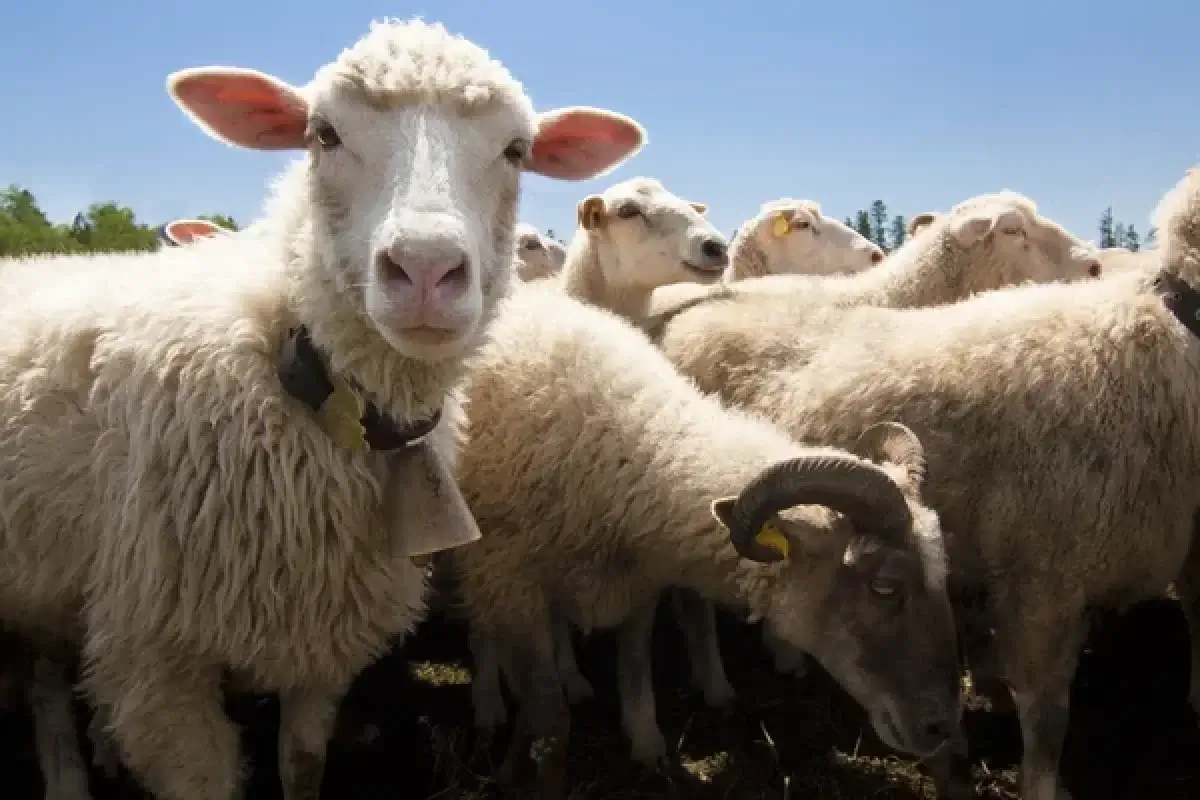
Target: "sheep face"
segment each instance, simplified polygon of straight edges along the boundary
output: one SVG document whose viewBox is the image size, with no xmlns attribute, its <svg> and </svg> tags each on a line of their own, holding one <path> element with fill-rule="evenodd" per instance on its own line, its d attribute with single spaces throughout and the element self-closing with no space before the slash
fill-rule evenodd
<svg viewBox="0 0 1200 800">
<path fill-rule="evenodd" d="M 816 202 L 805 200 L 784 199 L 765 204 L 753 223 L 753 234 L 765 255 L 772 274 L 850 274 L 860 272 L 882 262 L 885 256 L 881 248 L 844 223 L 824 216 Z"/>
<path fill-rule="evenodd" d="M 830 457 L 805 474 L 805 468 L 778 464 L 736 498 L 717 500 L 713 513 L 726 526 L 739 553 L 753 560 L 783 562 L 770 592 L 765 622 L 776 637 L 812 654 L 868 712 L 875 731 L 888 746 L 921 757 L 931 756 L 959 733 L 960 715 L 957 637 L 945 582 L 945 558 L 938 516 L 919 499 L 925 460 L 918 440 L 906 427 L 884 422 L 865 432 L 854 450 L 866 460 L 849 464 L 829 482 Z M 779 510 L 785 505 L 818 502 L 839 513 L 809 506 Z M 816 511 L 830 515 L 814 525 Z M 752 539 L 745 531 L 761 531 Z"/>
<path fill-rule="evenodd" d="M 536 115 L 520 84 L 481 48 L 430 23 L 388 21 L 374 24 L 369 33 L 300 88 L 256 71 L 216 67 L 187 70 L 170 76 L 167 87 L 180 106 L 208 133 L 230 144 L 260 149 L 306 150 L 303 212 L 311 216 L 308 260 L 324 273 L 321 277 L 401 355 L 429 362 L 459 357 L 479 343 L 486 322 L 512 276 L 513 235 L 521 170 L 578 181 L 604 173 L 639 150 L 645 133 L 635 121 L 608 111 L 576 107 Z"/>
<path fill-rule="evenodd" d="M 1094 249 L 1052 221 L 1038 215 L 1032 203 L 1020 195 L 1002 193 L 973 198 L 958 205 L 942 219 L 950 236 L 964 250 L 986 252 L 988 260 L 1003 267 L 1003 283 L 1067 281 L 1100 276 L 1101 264 Z"/>
<path fill-rule="evenodd" d="M 519 223 L 515 237 L 514 254 L 518 277 L 526 282 L 549 277 L 559 272 L 565 262 L 566 248 L 560 243 L 542 234 L 534 227 L 525 223 Z"/>
<path fill-rule="evenodd" d="M 635 178 L 614 185 L 601 194 L 588 196 L 577 206 L 578 223 L 593 247 L 604 277 L 609 285 L 621 289 L 650 291 L 660 286 L 684 282 L 712 283 L 718 280 L 729 261 L 727 240 L 702 214 L 708 209 L 704 204 L 685 201 L 665 189 L 659 181 L 646 178 Z"/>
</svg>

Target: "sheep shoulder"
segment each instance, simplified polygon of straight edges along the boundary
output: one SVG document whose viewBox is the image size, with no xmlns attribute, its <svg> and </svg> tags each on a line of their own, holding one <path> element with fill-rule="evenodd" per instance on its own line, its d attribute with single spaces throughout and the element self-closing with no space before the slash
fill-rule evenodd
<svg viewBox="0 0 1200 800">
<path fill-rule="evenodd" d="M 280 674 L 254 676 L 250 681 L 278 686 L 305 679 L 341 680 L 348 663 L 374 657 L 342 658 L 390 624 L 405 630 L 419 604 L 420 574 L 404 559 L 389 558 L 388 545 L 371 539 L 379 530 L 379 484 L 365 459 L 337 447 L 300 403 L 284 394 L 278 376 L 280 346 L 293 319 L 286 313 L 287 275 L 280 258 L 271 259 L 267 240 L 235 245 L 236 237 L 221 237 L 161 255 L 72 260 L 39 281 L 14 273 L 11 286 L 21 290 L 26 302 L 4 309 L 0 329 L 20 335 L 5 339 L 0 378 L 5 504 L 23 529 L 4 532 L 27 550 L 39 550 L 76 529 L 62 555 L 47 560 L 32 583 L 47 596 L 37 606 L 66 608 L 85 599 L 94 626 L 135 636 L 140 630 L 181 644 L 181 657 L 206 658 L 235 667 L 275 665 Z M 86 584 L 86 598 L 72 597 Z M 136 652 L 140 642 L 122 642 Z"/>
</svg>

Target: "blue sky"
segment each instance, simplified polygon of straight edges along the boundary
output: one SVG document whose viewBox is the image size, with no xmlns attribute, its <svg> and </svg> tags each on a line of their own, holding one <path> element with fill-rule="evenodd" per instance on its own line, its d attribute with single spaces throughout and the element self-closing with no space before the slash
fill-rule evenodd
<svg viewBox="0 0 1200 800">
<path fill-rule="evenodd" d="M 710 204 L 710 217 L 727 233 L 769 199 L 787 195 L 814 198 L 839 219 L 879 196 L 895 214 L 945 208 L 974 193 L 1009 188 L 1031 195 L 1045 212 L 1087 239 L 1096 237 L 1096 219 L 1107 204 L 1142 231 L 1160 195 L 1200 158 L 1195 31 L 1200 28 L 1200 2 L 1147 2 L 1141 9 L 1111 0 L 977 3 L 843 2 L 564 2 L 349 0 L 326 3 L 211 0 L 202 4 L 118 0 L 90 3 L 43 0 L 7 8 L 0 40 L 0 93 L 6 109 L 0 156 L 0 184 L 17 183 L 32 189 L 54 220 L 66 220 L 90 202 L 113 199 L 133 207 L 146 222 L 219 210 L 245 222 L 257 214 L 267 179 L 291 156 L 236 150 L 214 142 L 189 123 L 163 90 L 167 72 L 202 64 L 247 65 L 299 84 L 365 31 L 372 17 L 422 15 L 470 37 L 506 64 L 525 85 L 539 109 L 578 103 L 612 108 L 639 118 L 651 135 L 647 148 L 619 171 L 597 181 L 568 183 L 532 177 L 525 184 L 521 218 L 566 237 L 574 226 L 574 204 L 587 193 L 636 174 L 658 177 L 676 194 Z"/>
</svg>

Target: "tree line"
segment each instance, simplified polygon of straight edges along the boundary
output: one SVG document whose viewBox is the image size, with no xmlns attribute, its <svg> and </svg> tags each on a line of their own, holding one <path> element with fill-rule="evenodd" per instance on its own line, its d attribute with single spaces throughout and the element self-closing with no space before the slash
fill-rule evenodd
<svg viewBox="0 0 1200 800">
<path fill-rule="evenodd" d="M 51 223 L 29 190 L 13 185 L 0 191 L 0 257 L 45 253 L 150 251 L 158 248 L 157 225 L 139 223 L 133 210 L 113 202 L 97 203 L 78 213 L 70 224 Z M 901 215 L 891 216 L 884 200 L 875 200 L 867 207 L 845 218 L 845 223 L 888 252 L 900 246 L 907 237 L 907 219 Z M 1098 247 L 1124 247 L 1134 251 L 1154 244 L 1155 230 L 1151 227 L 1143 240 L 1133 224 L 1116 220 L 1110 206 L 1100 215 Z M 199 216 L 231 230 L 239 230 L 239 225 L 230 217 L 219 213 Z M 561 242 L 552 230 L 547 230 L 549 237 Z"/>
<path fill-rule="evenodd" d="M 867 209 L 860 209 L 854 214 L 846 217 L 844 222 L 887 252 L 899 247 L 907 239 L 907 219 L 900 215 L 889 217 L 888 207 L 883 200 L 874 200 Z M 1116 222 L 1111 205 L 1102 214 L 1099 224 L 1099 235 L 1095 242 L 1099 248 L 1122 247 L 1134 251 L 1154 245 L 1156 231 L 1152 226 L 1143 240 L 1132 223 Z"/>
<path fill-rule="evenodd" d="M 140 223 L 133 210 L 113 202 L 95 203 L 77 214 L 69 224 L 55 224 L 50 221 L 30 191 L 15 185 L 0 190 L 0 257 L 48 253 L 151 251 L 158 248 L 157 225 Z M 238 225 L 230 216 L 210 213 L 201 217 L 230 230 L 238 230 Z"/>
</svg>

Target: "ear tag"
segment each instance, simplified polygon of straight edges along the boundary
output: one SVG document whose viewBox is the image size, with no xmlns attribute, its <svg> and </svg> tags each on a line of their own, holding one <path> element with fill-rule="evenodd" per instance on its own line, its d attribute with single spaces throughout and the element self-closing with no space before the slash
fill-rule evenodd
<svg viewBox="0 0 1200 800">
<path fill-rule="evenodd" d="M 777 552 L 785 559 L 789 558 L 790 543 L 784 534 L 771 522 L 766 522 L 755 536 L 755 542 L 761 546 L 771 549 Z"/>
<path fill-rule="evenodd" d="M 365 429 L 361 422 L 365 407 L 364 401 L 343 379 L 334 378 L 334 392 L 325 401 L 316 415 L 322 428 L 334 441 L 353 452 L 367 452 L 368 446 L 365 437 Z"/>
<path fill-rule="evenodd" d="M 780 238 L 786 236 L 790 231 L 790 223 L 788 219 L 781 214 L 776 216 L 772 230 L 774 236 Z"/>
</svg>

